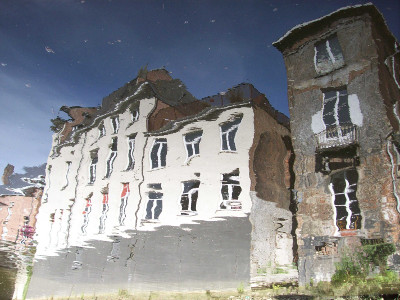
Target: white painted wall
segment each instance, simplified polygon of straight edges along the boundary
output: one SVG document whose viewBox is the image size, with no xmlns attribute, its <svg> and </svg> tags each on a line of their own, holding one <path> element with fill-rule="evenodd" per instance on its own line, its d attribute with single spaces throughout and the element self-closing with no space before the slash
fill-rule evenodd
<svg viewBox="0 0 400 300">
<path fill-rule="evenodd" d="M 217 220 L 216 218 L 227 216 L 235 216 L 242 217 L 249 213 L 251 208 L 249 166 L 249 150 L 253 142 L 254 128 L 254 115 L 251 107 L 226 108 L 215 121 L 195 121 L 186 125 L 177 132 L 164 135 L 145 137 L 147 118 L 157 101 L 153 98 L 140 100 L 140 116 L 138 121 L 132 123 L 129 109 L 119 115 L 120 128 L 118 134 L 112 134 L 110 117 L 105 118 L 106 135 L 99 139 L 98 128 L 93 128 L 81 136 L 77 145 L 61 147 L 60 156 L 48 158 L 48 166 L 51 165 L 51 173 L 47 169 L 45 194 L 48 200 L 41 205 L 38 217 L 36 238 L 38 242 L 36 257 L 56 255 L 59 250 L 72 246 L 87 246 L 90 240 L 111 240 L 107 237 L 115 234 L 124 235 L 125 230 L 153 230 L 156 226 L 167 225 L 178 226 L 184 224 L 194 223 L 198 220 Z M 231 172 L 238 167 L 240 172 L 240 183 L 242 190 L 239 199 L 242 203 L 242 211 L 220 210 L 221 194 L 221 174 Z M 145 218 L 148 187 L 148 183 L 162 183 L 163 209 L 158 223 L 147 223 L 142 225 L 140 221 Z M 197 216 L 181 216 L 180 198 L 182 191 L 182 182 L 195 179 L 200 181 Z M 221 144 L 219 124 L 228 120 L 236 113 L 242 113 L 243 117 L 235 138 L 237 152 L 221 152 Z M 168 147 L 166 167 L 155 170 L 150 170 L 149 157 L 152 143 L 155 138 L 166 138 Z M 203 129 L 203 134 L 200 145 L 200 154 L 186 162 L 186 150 L 182 137 L 193 128 Z M 118 218 L 120 210 L 122 182 L 128 182 L 130 186 L 130 193 L 126 210 L 125 226 L 119 226 Z M 110 178 L 104 178 L 106 171 L 106 163 L 110 150 L 109 146 L 113 137 L 118 137 L 118 151 Z M 103 196 L 100 191 L 108 185 L 109 191 L 109 208 L 103 234 L 99 234 L 99 226 L 102 213 L 102 204 Z M 135 165 L 134 170 L 126 171 L 128 156 L 128 136 L 137 132 L 134 151 Z M 90 151 L 99 149 L 95 184 L 89 184 Z M 91 209 L 85 235 L 81 230 L 84 220 L 83 212 L 86 205 L 86 199 L 90 193 L 94 193 L 91 199 Z M 69 173 L 69 184 L 65 187 L 65 175 L 67 168 L 66 161 L 72 161 Z M 54 214 L 54 222 L 50 221 L 50 214 Z M 53 146 L 58 142 L 55 134 Z M 199 178 L 193 173 L 200 173 Z"/>
</svg>

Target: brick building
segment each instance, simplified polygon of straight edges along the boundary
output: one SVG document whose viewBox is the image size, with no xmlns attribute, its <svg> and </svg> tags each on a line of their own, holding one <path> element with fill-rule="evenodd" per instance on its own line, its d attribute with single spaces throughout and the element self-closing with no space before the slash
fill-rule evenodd
<svg viewBox="0 0 400 300">
<path fill-rule="evenodd" d="M 295 158 L 294 168 L 295 178 L 294 194 L 298 203 L 297 222 L 297 238 L 299 246 L 299 284 L 329 280 L 335 271 L 335 264 L 343 253 L 367 243 L 395 243 L 398 252 L 389 259 L 393 268 L 399 268 L 400 233 L 399 172 L 399 104 L 400 97 L 399 44 L 387 27 L 383 17 L 372 4 L 360 6 L 345 7 L 319 19 L 294 27 L 273 45 L 282 52 L 287 72 L 290 122 Z"/>
</svg>

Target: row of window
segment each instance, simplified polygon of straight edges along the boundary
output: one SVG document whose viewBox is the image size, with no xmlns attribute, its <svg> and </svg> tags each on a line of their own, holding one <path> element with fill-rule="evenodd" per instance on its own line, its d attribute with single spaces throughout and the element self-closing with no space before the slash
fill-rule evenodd
<svg viewBox="0 0 400 300">
<path fill-rule="evenodd" d="M 236 151 L 235 137 L 240 123 L 242 119 L 242 115 L 238 115 L 232 120 L 220 125 L 221 147 L 221 151 Z M 150 153 L 150 163 L 151 169 L 158 169 L 166 166 L 167 146 L 167 138 L 158 138 L 153 141 Z M 198 130 L 189 133 L 183 136 L 183 140 L 187 154 L 186 162 L 192 157 L 200 154 L 200 143 L 203 132 L 202 130 Z M 117 156 L 117 144 L 118 138 L 113 136 L 110 148 L 111 149 L 106 162 L 106 171 L 105 178 L 109 178 L 113 170 L 113 165 L 114 161 Z M 128 136 L 128 161 L 126 170 L 132 170 L 135 164 L 134 155 L 136 133 L 132 135 Z M 96 168 L 98 161 L 98 150 L 94 150 L 90 152 L 91 162 L 89 168 L 89 184 L 93 184 L 96 179 Z"/>
<path fill-rule="evenodd" d="M 112 134 L 117 134 L 119 130 L 120 126 L 119 117 L 117 116 L 110 118 L 110 121 L 112 130 Z M 98 127 L 99 137 L 100 138 L 106 135 L 106 131 L 105 126 L 103 121 Z M 138 121 L 139 117 L 139 110 L 137 109 L 133 110 L 131 110 L 131 121 L 134 122 Z"/>
<path fill-rule="evenodd" d="M 240 185 L 239 176 L 239 168 L 229 173 L 221 174 L 221 201 L 218 207 L 222 210 L 242 210 L 242 204 L 239 200 L 239 196 L 242 190 Z M 187 216 L 197 215 L 197 204 L 200 184 L 200 180 L 190 180 L 182 182 L 182 193 L 180 199 L 180 204 L 181 208 L 180 215 Z M 148 184 L 149 191 L 147 194 L 147 200 L 144 220 L 158 220 L 163 210 L 163 192 L 161 183 Z M 118 222 L 120 226 L 124 225 L 126 217 L 126 209 L 130 193 L 129 183 L 123 183 L 120 204 Z M 109 197 L 108 193 L 103 193 L 102 210 L 99 222 L 99 234 L 104 233 L 107 216 L 109 209 Z M 83 212 L 83 224 L 80 231 L 85 234 L 89 221 L 89 216 L 92 210 L 92 194 L 85 199 L 86 203 Z"/>
</svg>

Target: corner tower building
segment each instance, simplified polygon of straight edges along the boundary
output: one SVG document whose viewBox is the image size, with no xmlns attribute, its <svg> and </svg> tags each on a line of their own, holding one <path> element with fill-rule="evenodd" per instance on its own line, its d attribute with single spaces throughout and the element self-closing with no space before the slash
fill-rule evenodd
<svg viewBox="0 0 400 300">
<path fill-rule="evenodd" d="M 388 242 L 396 245 L 397 253 L 388 259 L 393 268 L 398 268 L 399 238 L 400 227 L 399 180 L 399 94 L 399 44 L 387 27 L 381 14 L 372 4 L 361 6 L 346 7 L 324 17 L 295 27 L 273 45 L 283 54 L 287 72 L 290 121 L 295 158 L 294 168 L 295 178 L 295 195 L 298 203 L 297 222 L 297 235 L 299 247 L 299 284 L 305 284 L 311 281 L 329 281 L 335 270 L 335 263 L 345 251 L 366 244 Z"/>
</svg>

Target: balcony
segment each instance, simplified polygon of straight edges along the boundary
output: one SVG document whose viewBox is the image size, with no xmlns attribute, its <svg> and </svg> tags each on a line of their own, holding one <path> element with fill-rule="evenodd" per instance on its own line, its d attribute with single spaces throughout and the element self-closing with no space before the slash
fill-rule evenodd
<svg viewBox="0 0 400 300">
<path fill-rule="evenodd" d="M 359 130 L 356 125 L 344 125 L 340 126 L 332 127 L 326 130 L 319 133 L 315 134 L 317 145 L 317 149 L 318 151 L 336 148 L 343 148 L 358 143 Z"/>
</svg>

